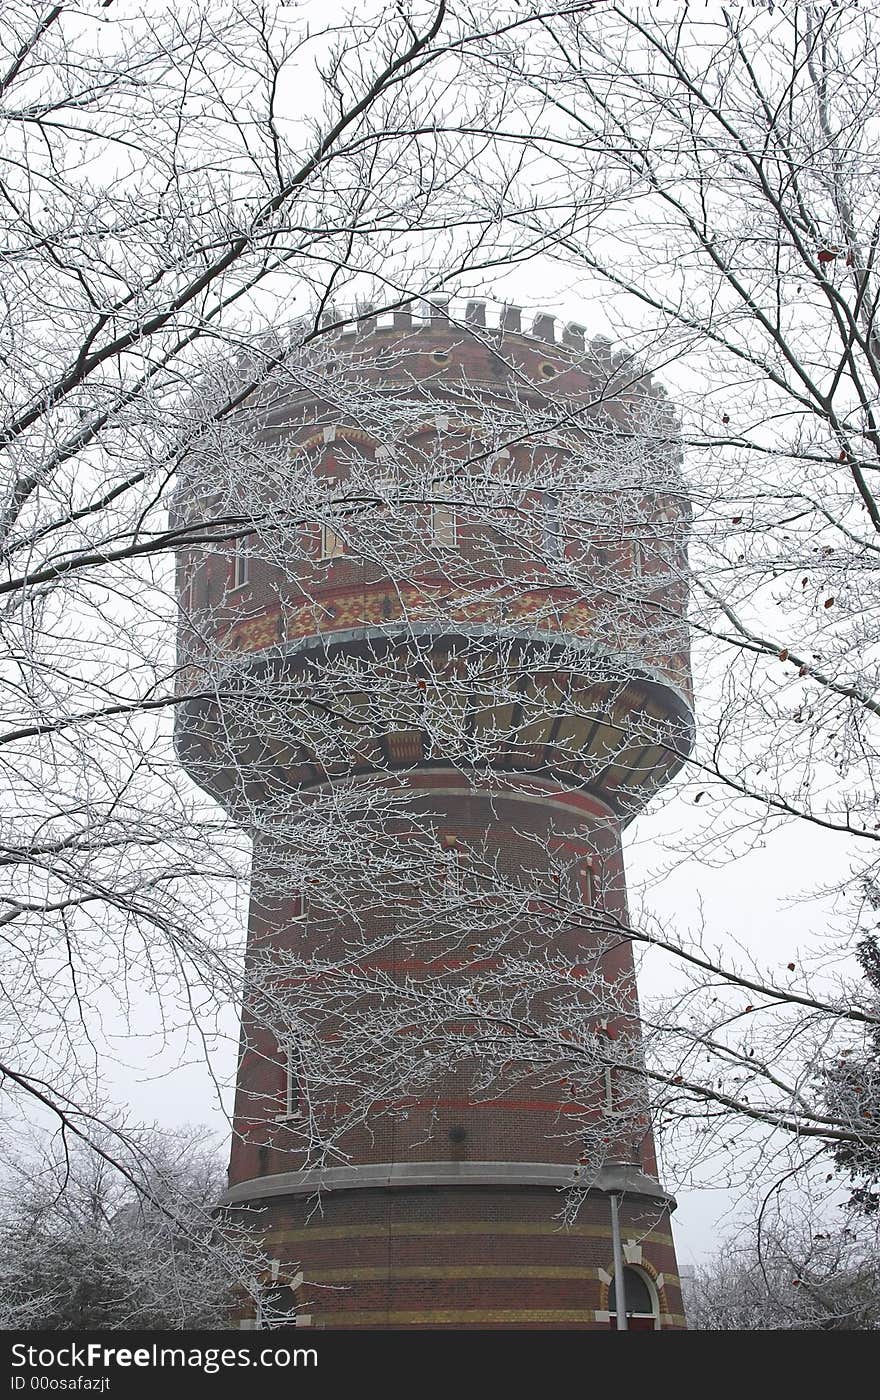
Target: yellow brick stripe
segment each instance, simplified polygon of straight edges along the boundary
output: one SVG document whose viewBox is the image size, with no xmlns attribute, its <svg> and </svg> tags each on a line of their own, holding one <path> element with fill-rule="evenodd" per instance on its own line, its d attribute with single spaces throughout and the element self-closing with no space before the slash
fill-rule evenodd
<svg viewBox="0 0 880 1400">
<path fill-rule="evenodd" d="M 554 1324 L 575 1323 L 596 1330 L 607 1330 L 607 1324 L 596 1324 L 594 1310 L 541 1309 L 529 1310 L 499 1309 L 488 1310 L 470 1309 L 427 1309 L 399 1311 L 367 1310 L 354 1310 L 350 1312 L 314 1313 L 315 1321 L 323 1326 L 360 1327 L 386 1327 L 418 1325 L 448 1325 L 499 1323 L 517 1326 L 527 1323 Z M 664 1319 L 671 1326 L 686 1327 L 684 1315 L 666 1315 Z"/>
<path fill-rule="evenodd" d="M 309 1272 L 307 1282 L 317 1284 L 377 1280 L 390 1282 L 412 1280 L 442 1280 L 548 1278 L 594 1280 L 598 1278 L 597 1268 L 530 1265 L 479 1265 L 457 1266 L 367 1266 L 326 1270 L 317 1265 L 315 1273 Z"/>
<path fill-rule="evenodd" d="M 610 1238 L 610 1226 L 588 1225 L 576 1225 L 566 1228 L 548 1226 L 542 1223 L 522 1222 L 474 1221 L 470 1222 L 440 1223 L 398 1222 L 388 1224 L 366 1225 L 324 1226 L 296 1230 L 284 1229 L 271 1232 L 272 1243 L 297 1243 L 321 1240 L 342 1240 L 393 1237 L 431 1237 L 484 1235 L 545 1237 L 558 1239 L 573 1238 Z M 650 1231 L 639 1235 L 641 1242 L 672 1246 L 671 1234 Z"/>
<path fill-rule="evenodd" d="M 464 1323 L 475 1325 L 492 1322 L 516 1325 L 529 1322 L 548 1323 L 576 1322 L 586 1325 L 595 1325 L 592 1310 L 539 1309 L 531 1310 L 497 1309 L 491 1310 L 469 1309 L 427 1309 L 399 1311 L 371 1310 L 353 1310 L 349 1312 L 314 1313 L 315 1320 L 325 1325 L 358 1326 L 371 1327 L 422 1324 L 454 1325 Z"/>
</svg>

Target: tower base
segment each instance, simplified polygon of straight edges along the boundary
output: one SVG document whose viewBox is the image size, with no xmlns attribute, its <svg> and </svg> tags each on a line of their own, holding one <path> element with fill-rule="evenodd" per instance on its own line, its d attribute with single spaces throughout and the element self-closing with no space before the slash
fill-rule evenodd
<svg viewBox="0 0 880 1400">
<path fill-rule="evenodd" d="M 630 1319 L 630 1327 L 661 1330 L 685 1327 L 669 1218 L 672 1201 L 657 1184 L 636 1169 L 607 1168 L 588 1193 L 572 1226 L 561 1224 L 561 1167 L 541 1164 L 440 1162 L 331 1169 L 321 1174 L 321 1195 L 315 1195 L 318 1173 L 287 1173 L 239 1184 L 226 1195 L 225 1208 L 253 1217 L 283 1277 L 302 1277 L 294 1301 L 303 1324 L 326 1329 L 605 1330 L 617 1326 L 610 1289 L 613 1273 L 610 1191 L 622 1190 L 620 1216 L 625 1266 L 647 1286 L 638 1288 L 641 1312 Z"/>
</svg>

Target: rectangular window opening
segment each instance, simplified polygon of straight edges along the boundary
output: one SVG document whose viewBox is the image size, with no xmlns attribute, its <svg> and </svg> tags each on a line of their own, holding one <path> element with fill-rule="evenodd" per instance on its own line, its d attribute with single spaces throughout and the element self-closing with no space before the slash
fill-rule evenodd
<svg viewBox="0 0 880 1400">
<path fill-rule="evenodd" d="M 594 903 L 594 865 L 592 856 L 582 856 L 555 867 L 555 879 L 558 898 L 562 901 L 590 906 Z"/>
<path fill-rule="evenodd" d="M 466 857 L 466 849 L 456 836 L 446 834 L 440 837 L 443 860 L 443 891 L 449 897 L 456 897 L 461 895 L 463 888 L 464 861 Z"/>
<path fill-rule="evenodd" d="M 458 525 L 456 512 L 452 504 L 447 504 L 443 498 L 450 498 L 451 490 L 449 483 L 437 481 L 432 485 L 433 496 L 441 498 L 433 501 L 431 509 L 431 519 L 434 542 L 441 548 L 456 548 L 458 543 Z"/>
<path fill-rule="evenodd" d="M 345 550 L 343 537 L 327 523 L 323 522 L 321 526 L 320 549 L 320 558 L 325 560 L 338 558 L 344 555 Z"/>
<path fill-rule="evenodd" d="M 233 556 L 233 575 L 232 586 L 234 590 L 248 585 L 250 574 L 250 560 L 249 545 L 246 539 L 240 538 L 236 540 Z"/>
<path fill-rule="evenodd" d="M 613 1070 L 612 1067 L 606 1065 L 603 1072 L 604 1086 L 604 1112 L 606 1116 L 612 1116 L 616 1111 Z"/>
<path fill-rule="evenodd" d="M 582 858 L 578 861 L 577 870 L 577 880 L 580 898 L 584 904 L 591 907 L 594 902 L 595 890 L 593 858 Z"/>
<path fill-rule="evenodd" d="M 463 860 L 461 851 L 452 850 L 445 853 L 444 887 L 445 891 L 449 896 L 458 896 L 462 893 L 463 879 Z"/>
<path fill-rule="evenodd" d="M 563 558 L 564 554 L 559 497 L 553 492 L 543 492 L 541 500 L 541 543 L 545 557 L 555 561 Z"/>
<path fill-rule="evenodd" d="M 282 1122 L 293 1119 L 299 1119 L 302 1115 L 298 1067 L 298 1058 L 291 1044 L 283 1045 L 279 1042 L 283 1058 L 284 1083 L 283 1088 L 283 1111 L 275 1115 L 275 1121 Z"/>
<path fill-rule="evenodd" d="M 180 568 L 180 607 L 185 616 L 189 617 L 192 613 L 194 605 L 196 565 L 191 552 L 187 552 L 181 559 Z"/>
</svg>

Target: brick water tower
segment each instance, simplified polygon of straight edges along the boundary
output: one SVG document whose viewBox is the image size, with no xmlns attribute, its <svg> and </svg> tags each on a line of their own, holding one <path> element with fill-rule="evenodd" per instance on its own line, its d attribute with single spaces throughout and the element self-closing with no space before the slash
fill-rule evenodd
<svg viewBox="0 0 880 1400">
<path fill-rule="evenodd" d="M 302 1049 L 273 1027 L 266 996 L 245 995 L 227 1208 L 254 1213 L 278 1267 L 266 1297 L 297 1309 L 300 1324 L 330 1328 L 613 1328 L 621 1270 L 631 1328 L 684 1326 L 670 1222 L 674 1202 L 659 1182 L 644 1087 L 620 832 L 686 760 L 693 728 L 685 613 L 688 504 L 678 478 L 674 422 L 662 392 L 605 343 L 542 313 L 523 331 L 519 310 L 474 302 L 371 314 L 335 326 L 267 379 L 240 411 L 245 509 L 236 506 L 214 465 L 180 484 L 177 522 L 214 520 L 214 544 L 199 529 L 179 555 L 181 690 L 176 739 L 181 762 L 254 841 L 249 946 L 252 966 L 276 957 L 275 1005 L 285 997 L 284 956 L 326 971 L 351 959 L 350 907 L 305 885 L 284 817 L 344 786 L 347 820 L 357 822 L 358 791 L 406 794 L 405 820 L 384 827 L 384 840 L 435 842 L 443 888 L 396 886 L 396 896 L 359 905 L 359 973 L 410 993 L 423 986 L 451 1005 L 469 978 L 483 987 L 511 953 L 544 988 L 508 1027 L 509 1055 L 487 1080 L 480 1055 L 494 1053 L 485 1026 L 449 1022 L 437 1031 L 436 1072 L 400 1095 L 377 1090 L 375 1112 L 345 1131 L 316 1165 L 314 1123 L 344 1112 L 346 1089 L 305 1098 Z M 448 909 L 478 887 L 477 867 L 524 894 L 501 946 L 497 929 L 465 935 L 448 923 Z M 325 674 L 345 675 L 345 717 L 337 750 L 325 717 L 313 743 L 301 707 Z M 332 1008 L 308 1026 L 315 1045 L 341 1040 L 346 1029 Z M 285 494 L 284 462 L 313 486 Z M 413 705 L 431 700 L 444 722 L 421 721 Z M 448 1053 L 456 1033 L 471 1038 L 471 1056 Z M 382 537 L 397 521 L 403 533 L 383 557 Z M 582 1193 L 578 1212 L 561 1220 L 571 1190 Z M 553 967 L 567 983 L 563 995 L 546 984 Z M 422 1030 L 421 1053 L 430 1065 L 435 1047 Z"/>
</svg>

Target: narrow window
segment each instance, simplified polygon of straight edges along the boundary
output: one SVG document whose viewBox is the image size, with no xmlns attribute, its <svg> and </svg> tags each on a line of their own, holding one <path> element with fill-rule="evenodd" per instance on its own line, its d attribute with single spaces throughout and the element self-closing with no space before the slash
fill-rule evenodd
<svg viewBox="0 0 880 1400">
<path fill-rule="evenodd" d="M 447 895 L 451 897 L 460 895 L 462 888 L 462 879 L 461 858 L 458 852 L 453 851 L 446 854 L 446 867 L 444 875 L 444 885 Z"/>
<path fill-rule="evenodd" d="M 327 522 L 321 524 L 320 559 L 333 559 L 343 556 L 345 552 L 343 538 Z"/>
<path fill-rule="evenodd" d="M 446 896 L 450 898 L 461 896 L 463 885 L 463 865 L 466 852 L 464 846 L 456 836 L 447 834 L 441 837 L 441 847 L 443 855 L 443 889 Z"/>
<path fill-rule="evenodd" d="M 289 1042 L 285 1045 L 279 1042 L 279 1047 L 282 1056 L 283 1082 L 283 1110 L 275 1115 L 275 1121 L 283 1122 L 301 1117 L 301 1109 L 298 1072 L 298 1060 L 293 1047 Z"/>
<path fill-rule="evenodd" d="M 249 582 L 250 568 L 250 557 L 248 540 L 240 538 L 235 541 L 233 557 L 233 575 L 232 588 L 237 589 L 243 587 Z"/>
<path fill-rule="evenodd" d="M 298 1117 L 300 1112 L 299 1085 L 297 1071 L 297 1061 L 292 1046 L 288 1045 L 285 1054 L 285 1113 L 287 1117 Z"/>
<path fill-rule="evenodd" d="M 583 857 L 578 860 L 576 868 L 576 875 L 579 897 L 585 905 L 592 906 L 594 902 L 595 889 L 593 857 Z"/>
<path fill-rule="evenodd" d="M 592 540 L 588 549 L 588 556 L 602 569 L 614 568 L 615 554 L 613 545 L 603 538 Z"/>
<path fill-rule="evenodd" d="M 603 1072 L 604 1080 L 604 1111 L 606 1116 L 612 1116 L 615 1112 L 615 1103 L 613 1069 L 611 1066 L 606 1065 Z"/>
<path fill-rule="evenodd" d="M 195 561 L 191 552 L 187 552 L 181 559 L 180 570 L 180 608 L 187 617 L 192 614 L 194 602 L 194 585 L 196 569 Z"/>
<path fill-rule="evenodd" d="M 432 488 L 435 499 L 431 506 L 432 522 L 432 531 L 435 543 L 442 548 L 456 548 L 458 541 L 457 518 L 454 507 L 446 502 L 450 495 L 450 487 L 448 482 L 435 481 Z"/>
<path fill-rule="evenodd" d="M 573 903 L 581 903 L 590 907 L 594 901 L 593 859 L 589 856 L 582 856 L 573 860 L 568 860 L 556 866 L 555 877 L 558 898 L 562 901 Z"/>
<path fill-rule="evenodd" d="M 216 552 L 213 546 L 206 546 L 203 551 L 202 562 L 201 597 L 202 608 L 206 611 L 212 606 L 215 592 L 215 573 L 216 567 L 215 556 Z M 225 593 L 225 582 L 223 590 Z"/>
<path fill-rule="evenodd" d="M 377 499 L 377 510 L 383 516 L 388 513 L 390 499 L 396 489 L 396 482 L 393 476 L 385 474 L 376 477 L 374 484 L 374 489 Z"/>
<path fill-rule="evenodd" d="M 541 500 L 541 508 L 542 548 L 545 559 L 558 560 L 563 557 L 563 545 L 558 495 L 550 492 L 543 492 Z"/>
</svg>

